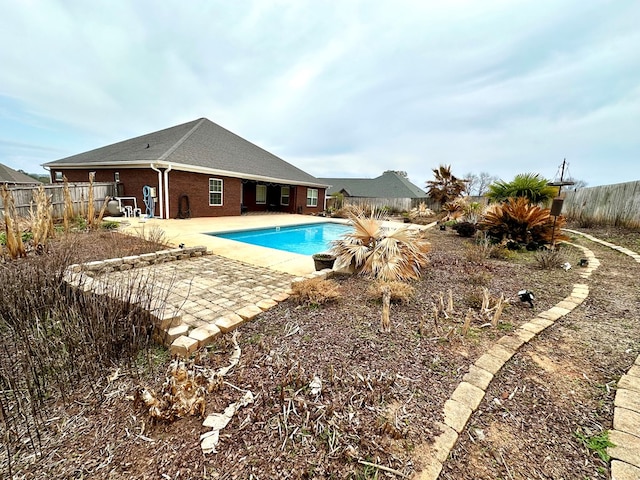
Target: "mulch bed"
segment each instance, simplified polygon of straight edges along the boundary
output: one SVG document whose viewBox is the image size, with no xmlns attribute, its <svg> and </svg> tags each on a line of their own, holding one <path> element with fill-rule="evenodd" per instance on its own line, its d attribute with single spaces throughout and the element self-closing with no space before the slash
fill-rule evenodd
<svg viewBox="0 0 640 480">
<path fill-rule="evenodd" d="M 522 253 L 508 260 L 475 258 L 469 251 L 471 241 L 448 231 L 431 231 L 431 265 L 420 280 L 412 283 L 416 294 L 408 301 L 391 305 L 391 334 L 378 333 L 382 304 L 369 293 L 372 281 L 353 276 L 336 277 L 341 295 L 337 301 L 321 305 L 299 305 L 290 298 L 240 328 L 241 359 L 220 390 L 207 397 L 207 413 L 220 412 L 250 389 L 256 397 L 255 402 L 241 409 L 221 434 L 218 452 L 203 456 L 198 436 L 207 431 L 200 418 L 184 418 L 170 424 L 152 422 L 144 408 L 132 400 L 139 385 L 159 390 L 169 358 L 162 349 L 152 351 L 138 369 L 124 368 L 116 380 L 90 379 L 104 394 L 100 403 L 91 397 L 90 390 L 80 391 L 76 400 L 65 406 L 53 404 L 48 412 L 50 429 L 39 458 L 30 457 L 28 448 L 20 459 L 18 478 L 367 478 L 411 474 L 422 467 L 414 451 L 439 433 L 436 423 L 442 421 L 443 405 L 474 361 L 497 339 L 569 295 L 574 283 L 583 283 L 576 269 L 539 270 L 533 252 Z M 633 353 L 622 354 L 625 348 L 613 339 L 603 345 L 596 340 L 620 319 L 630 297 L 613 305 L 604 287 L 613 278 L 625 285 L 631 281 L 617 269 L 629 264 L 612 262 L 617 256 L 586 243 L 604 263 L 592 283 L 592 294 L 585 305 L 583 322 L 571 321 L 541 336 L 544 354 L 553 361 L 575 359 L 569 379 L 563 362 L 553 371 L 541 370 L 531 353 L 539 347 L 527 345 L 497 378 L 470 425 L 484 432 L 485 440 L 479 442 L 471 431 L 463 435 L 443 473 L 446 478 L 508 478 L 507 467 L 515 479 L 529 466 L 543 472 L 541 478 L 577 478 L 568 472 L 596 472 L 599 465 L 571 434 L 573 427 L 596 428 L 584 419 L 597 417 L 599 426 L 610 424 L 611 393 L 607 390 Z M 466 314 L 479 310 L 484 286 L 495 300 L 502 293 L 509 302 L 496 329 L 476 315 L 467 336 L 460 333 Z M 228 336 L 221 337 L 195 360 L 200 366 L 224 367 L 232 348 Z M 446 298 L 451 289 L 455 313 L 434 325 L 432 311 L 441 294 Z M 87 252 L 78 247 L 78 262 L 113 250 L 94 239 Z M 519 301 L 515 293 L 525 288 L 536 293 L 535 309 Z M 569 263 L 576 266 L 581 252 L 569 245 L 562 250 Z M 537 444 L 555 446 L 548 461 L 530 445 Z M 629 337 L 637 338 L 637 308 L 630 321 Z M 315 396 L 309 386 L 315 376 L 321 380 L 323 390 Z M 562 469 L 544 471 L 545 463 L 562 464 Z M 496 435 L 502 442 L 493 449 L 486 446 Z M 554 384 L 575 380 L 575 387 Z M 499 409 L 493 398 L 503 399 L 507 398 Z M 573 470 L 591 459 L 589 468 Z M 582 383 L 582 372 L 589 378 L 586 388 Z M 110 233 L 100 238 L 110 244 Z M 511 405 L 521 398 L 521 408 Z M 565 427 L 555 427 L 568 417 Z M 515 461 L 513 452 L 522 452 Z"/>
</svg>

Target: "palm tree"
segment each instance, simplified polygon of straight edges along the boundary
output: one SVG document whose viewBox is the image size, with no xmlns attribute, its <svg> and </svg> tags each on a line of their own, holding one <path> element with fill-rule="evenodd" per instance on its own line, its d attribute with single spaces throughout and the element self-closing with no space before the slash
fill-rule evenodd
<svg viewBox="0 0 640 480">
<path fill-rule="evenodd" d="M 450 202 L 454 200 L 466 191 L 466 183 L 463 179 L 459 179 L 451 173 L 451 166 L 440 165 L 439 168 L 432 170 L 434 174 L 435 179 L 426 182 L 427 186 L 427 194 L 432 200 L 443 204 Z"/>
<path fill-rule="evenodd" d="M 489 190 L 486 195 L 491 201 L 502 202 L 510 198 L 524 197 L 534 204 L 542 204 L 546 203 L 557 195 L 557 188 L 548 185 L 548 180 L 534 173 L 517 174 L 511 182 L 499 181 L 489 186 Z"/>
<path fill-rule="evenodd" d="M 431 244 L 405 227 L 401 227 L 397 229 L 387 229 L 381 225 L 382 215 L 373 213 L 369 216 L 360 211 L 350 215 L 350 223 L 354 228 L 353 232 L 344 235 L 339 239 L 333 242 L 332 252 L 336 257 L 337 264 L 344 267 L 352 266 L 357 272 L 370 277 L 386 281 L 415 279 L 419 277 L 422 269 L 426 267 L 428 263 L 427 253 Z"/>
</svg>

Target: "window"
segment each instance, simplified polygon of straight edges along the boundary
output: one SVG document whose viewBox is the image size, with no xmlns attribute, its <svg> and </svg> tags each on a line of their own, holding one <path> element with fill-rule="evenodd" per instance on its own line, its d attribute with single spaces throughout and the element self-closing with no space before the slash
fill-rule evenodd
<svg viewBox="0 0 640 480">
<path fill-rule="evenodd" d="M 267 189 L 266 185 L 257 185 L 256 188 L 256 204 L 266 204 L 266 201 Z"/>
<path fill-rule="evenodd" d="M 317 207 L 318 203 L 318 189 L 307 188 L 307 206 L 310 207 Z"/>
<path fill-rule="evenodd" d="M 209 180 L 209 206 L 222 206 L 223 190 L 223 182 L 221 179 L 211 178 Z"/>
<path fill-rule="evenodd" d="M 63 172 L 61 171 L 55 171 L 54 174 L 54 180 L 57 182 L 62 182 L 64 178 L 63 177 Z"/>
<path fill-rule="evenodd" d="M 288 206 L 289 204 L 290 191 L 290 187 L 283 187 L 285 186 L 281 187 L 281 199 L 280 203 L 284 206 Z"/>
<path fill-rule="evenodd" d="M 120 182 L 120 176 L 119 172 L 114 172 L 114 180 L 117 184 L 118 183 Z"/>
</svg>

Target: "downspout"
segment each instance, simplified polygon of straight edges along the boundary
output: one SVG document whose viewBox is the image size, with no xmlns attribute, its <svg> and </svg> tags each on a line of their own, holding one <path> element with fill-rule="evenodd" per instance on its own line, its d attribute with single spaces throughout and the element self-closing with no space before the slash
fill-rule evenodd
<svg viewBox="0 0 640 480">
<path fill-rule="evenodd" d="M 168 181 L 169 173 L 172 169 L 172 165 L 169 163 L 167 168 L 165 170 L 164 174 L 164 178 L 165 206 L 166 218 L 168 219 L 170 218 L 169 213 L 169 194 Z"/>
<path fill-rule="evenodd" d="M 162 175 L 162 171 L 159 169 L 155 167 L 153 163 L 151 163 L 150 168 L 158 173 L 158 198 L 160 199 L 159 206 L 159 210 L 160 218 L 164 220 L 163 211 L 163 192 Z"/>
</svg>

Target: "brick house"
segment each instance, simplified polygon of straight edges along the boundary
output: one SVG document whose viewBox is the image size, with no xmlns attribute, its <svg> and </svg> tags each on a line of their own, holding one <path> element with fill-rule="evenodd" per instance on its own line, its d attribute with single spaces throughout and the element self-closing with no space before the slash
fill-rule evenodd
<svg viewBox="0 0 640 480">
<path fill-rule="evenodd" d="M 145 191 L 147 200 L 154 195 L 153 216 L 161 218 L 174 218 L 230 216 L 252 211 L 275 211 L 305 214 L 323 212 L 327 185 L 318 179 L 205 118 L 196 120 L 44 164 L 49 169 L 52 182 L 61 182 L 65 176 L 70 182 L 87 182 L 90 172 L 95 172 L 95 182 L 116 182 L 117 197 L 135 198 L 145 214 Z"/>
</svg>

